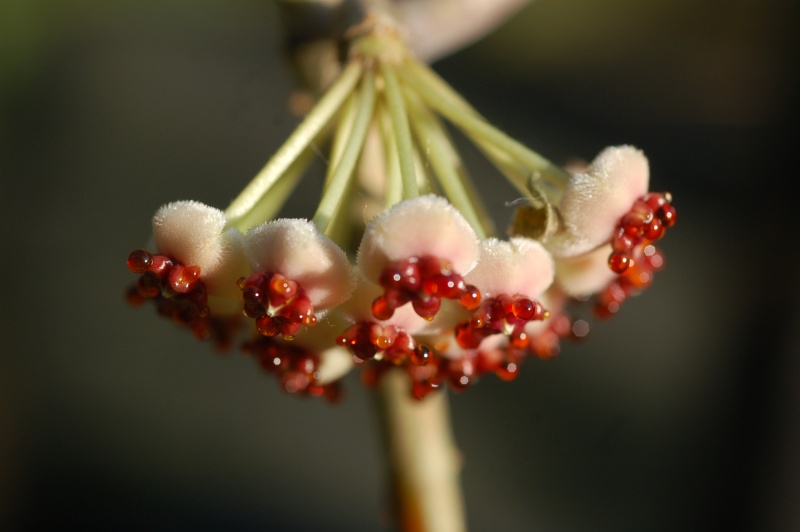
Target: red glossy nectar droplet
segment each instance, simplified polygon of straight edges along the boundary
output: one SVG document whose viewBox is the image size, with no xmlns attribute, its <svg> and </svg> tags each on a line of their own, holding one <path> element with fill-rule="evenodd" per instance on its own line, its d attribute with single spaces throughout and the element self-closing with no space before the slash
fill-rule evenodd
<svg viewBox="0 0 800 532">
<path fill-rule="evenodd" d="M 632 266 L 633 262 L 632 258 L 628 255 L 624 253 L 620 252 L 616 252 L 611 254 L 608 261 L 610 269 L 614 272 L 618 274 L 625 272 L 628 268 Z"/>
<path fill-rule="evenodd" d="M 465 289 L 465 293 L 460 297 L 459 302 L 461 306 L 468 310 L 473 310 L 477 309 L 480 305 L 482 297 L 480 292 L 478 288 L 473 285 L 467 285 Z"/>
<path fill-rule="evenodd" d="M 413 364 L 419 366 L 427 365 L 431 361 L 433 357 L 431 350 L 427 346 L 419 345 L 412 353 L 410 359 Z"/>
<path fill-rule="evenodd" d="M 473 328 L 469 322 L 465 322 L 456 326 L 456 340 L 459 345 L 460 346 L 465 349 L 472 349 L 478 347 L 481 340 L 474 332 Z"/>
<path fill-rule="evenodd" d="M 193 290 L 200 276 L 200 268 L 196 266 L 183 266 L 177 265 L 170 271 L 169 278 L 170 287 L 176 292 L 181 293 L 187 293 Z"/>
<path fill-rule="evenodd" d="M 669 200 L 664 194 L 651 192 L 642 197 L 642 199 L 651 209 L 656 210 L 665 204 L 669 202 Z"/>
<path fill-rule="evenodd" d="M 534 302 L 526 298 L 519 298 L 512 305 L 512 312 L 515 317 L 522 320 L 529 320 L 534 317 L 536 309 Z"/>
<path fill-rule="evenodd" d="M 612 240 L 612 246 L 614 251 L 628 251 L 634 247 L 634 238 L 626 231 L 625 227 L 620 227 Z"/>
<path fill-rule="evenodd" d="M 441 303 L 440 298 L 432 294 L 428 299 L 417 299 L 413 300 L 412 305 L 416 313 L 421 317 L 429 321 L 433 319 L 439 310 Z"/>
<path fill-rule="evenodd" d="M 269 337 L 276 336 L 280 331 L 279 327 L 274 319 L 267 315 L 263 315 L 256 320 L 256 326 L 258 330 L 261 335 Z"/>
<path fill-rule="evenodd" d="M 153 256 L 147 250 L 139 249 L 130 253 L 130 254 L 127 260 L 127 267 L 134 273 L 141 274 L 148 270 L 153 262 Z"/>
<path fill-rule="evenodd" d="M 648 225 L 646 229 L 643 234 L 643 238 L 653 241 L 660 239 L 664 234 L 665 227 L 662 223 L 659 218 L 655 217 Z"/>
<path fill-rule="evenodd" d="M 387 320 L 391 318 L 394 313 L 394 309 L 388 302 L 384 296 L 380 296 L 374 300 L 371 309 L 373 314 L 376 319 L 381 320 Z"/>
<path fill-rule="evenodd" d="M 656 213 L 657 217 L 662 221 L 664 228 L 671 228 L 675 223 L 677 210 L 670 204 L 668 203 L 661 206 Z"/>
</svg>

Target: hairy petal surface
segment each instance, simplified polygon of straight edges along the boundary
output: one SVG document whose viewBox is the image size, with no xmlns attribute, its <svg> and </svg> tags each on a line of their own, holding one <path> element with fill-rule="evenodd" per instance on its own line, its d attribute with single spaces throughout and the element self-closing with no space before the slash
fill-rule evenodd
<svg viewBox="0 0 800 532">
<path fill-rule="evenodd" d="M 564 191 L 559 208 L 562 226 L 546 243 L 549 250 L 557 257 L 571 257 L 583 254 L 611 240 L 614 230 L 620 219 L 631 207 L 635 200 L 647 193 L 649 182 L 649 167 L 647 159 L 641 151 L 631 146 L 608 147 L 600 153 L 585 172 L 575 174 Z"/>
<path fill-rule="evenodd" d="M 475 266 L 478 256 L 478 238 L 464 217 L 443 197 L 428 195 L 399 203 L 376 217 L 368 224 L 358 252 L 357 263 L 368 279 L 377 281 L 383 271 L 390 263 L 412 257 L 434 256 L 451 262 L 455 271 L 463 276 Z"/>
<path fill-rule="evenodd" d="M 320 233 L 313 223 L 304 219 L 279 219 L 251 228 L 244 238 L 244 252 L 254 272 L 271 273 L 278 273 L 300 284 L 316 308 L 330 308 L 339 304 L 348 298 L 354 287 L 350 264 L 345 253 L 332 241 Z"/>
<path fill-rule="evenodd" d="M 465 281 L 478 287 L 485 300 L 503 294 L 513 295 L 517 294 L 536 299 L 552 284 L 554 276 L 554 264 L 550 253 L 537 241 L 522 237 L 514 237 L 509 242 L 493 238 L 482 241 L 480 247 L 480 259 L 476 267 L 465 277 Z"/>
</svg>

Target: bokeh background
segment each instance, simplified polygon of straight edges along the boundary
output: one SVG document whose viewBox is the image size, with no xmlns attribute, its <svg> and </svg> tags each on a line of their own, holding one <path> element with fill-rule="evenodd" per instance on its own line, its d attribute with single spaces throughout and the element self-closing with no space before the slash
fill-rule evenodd
<svg viewBox="0 0 800 532">
<path fill-rule="evenodd" d="M 129 309 L 122 294 L 132 277 L 123 264 L 129 251 L 147 242 L 150 216 L 164 202 L 189 197 L 224 208 L 297 123 L 286 105 L 295 83 L 283 54 L 281 25 L 273 2 L 4 0 L 0 5 L 0 219 L 4 240 L 0 279 L 0 529 L 173 530 L 380 530 L 385 522 L 387 493 L 374 405 L 356 378 L 348 379 L 346 400 L 338 406 L 290 397 L 242 355 L 220 356 L 146 311 Z M 800 285 L 792 114 L 797 96 L 797 4 L 789 0 L 538 0 L 488 38 L 434 65 L 488 118 L 556 162 L 592 157 L 606 145 L 632 143 L 646 150 L 651 162 L 653 189 L 673 192 L 680 220 L 663 244 L 669 265 L 645 296 L 628 303 L 614 320 L 596 325 L 588 342 L 566 345 L 558 359 L 525 363 L 520 378 L 509 384 L 488 378 L 466 393 L 451 397 L 455 435 L 464 456 L 463 480 L 472 530 L 800 530 Z M 312 215 L 319 174 L 286 209 L 299 217 Z M 499 220 L 509 218 L 508 196 L 501 192 L 488 198 Z M 490 167 L 465 147 L 477 175 Z"/>
</svg>

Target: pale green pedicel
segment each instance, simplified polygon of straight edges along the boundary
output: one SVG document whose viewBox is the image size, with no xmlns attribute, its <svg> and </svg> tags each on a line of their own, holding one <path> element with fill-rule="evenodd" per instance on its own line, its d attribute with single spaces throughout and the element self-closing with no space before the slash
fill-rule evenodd
<svg viewBox="0 0 800 532">
<path fill-rule="evenodd" d="M 352 91 L 361 76 L 363 68 L 359 62 L 350 62 L 339 77 L 297 128 L 263 168 L 228 207 L 225 212 L 230 224 L 235 226 L 240 218 L 244 217 L 272 187 L 317 136 L 330 122 Z"/>
<path fill-rule="evenodd" d="M 354 173 L 355 166 L 364 144 L 371 119 L 372 119 L 375 102 L 375 85 L 374 74 L 371 70 L 367 70 L 362 79 L 356 117 L 353 126 L 349 141 L 345 147 L 338 165 L 331 176 L 329 184 L 314 216 L 313 220 L 318 229 L 326 235 L 333 231 L 330 223 L 339 209 Z"/>
</svg>

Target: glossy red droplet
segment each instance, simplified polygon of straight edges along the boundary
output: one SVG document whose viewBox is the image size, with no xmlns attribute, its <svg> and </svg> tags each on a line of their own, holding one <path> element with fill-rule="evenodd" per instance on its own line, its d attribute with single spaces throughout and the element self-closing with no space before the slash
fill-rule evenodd
<svg viewBox="0 0 800 532">
<path fill-rule="evenodd" d="M 148 270 L 153 262 L 153 257 L 147 250 L 139 249 L 130 253 L 126 263 L 132 273 L 141 274 Z"/>
<path fill-rule="evenodd" d="M 175 292 L 184 294 L 192 291 L 200 277 L 200 268 L 196 266 L 184 266 L 177 263 L 171 270 L 168 276 L 169 284 L 170 286 Z"/>
<path fill-rule="evenodd" d="M 394 308 L 391 306 L 389 304 L 385 297 L 380 296 L 374 300 L 372 304 L 371 310 L 374 317 L 379 320 L 388 320 L 393 316 L 394 312 Z"/>
<path fill-rule="evenodd" d="M 482 297 L 481 293 L 478 288 L 473 285 L 466 285 L 464 294 L 460 297 L 459 302 L 461 306 L 468 310 L 476 310 L 480 305 Z"/>
<path fill-rule="evenodd" d="M 481 294 L 475 289 L 469 289 L 461 276 L 453 270 L 453 266 L 449 261 L 433 256 L 421 256 L 392 262 L 384 269 L 379 277 L 379 282 L 384 289 L 383 301 L 376 300 L 373 304 L 373 314 L 376 318 L 384 320 L 390 318 L 395 310 L 405 304 L 411 302 L 415 310 L 421 317 L 430 320 L 439 312 L 441 298 L 463 301 L 461 305 L 478 306 Z"/>
<path fill-rule="evenodd" d="M 433 357 L 433 353 L 428 347 L 423 345 L 419 345 L 413 352 L 411 357 L 411 361 L 414 365 L 421 366 L 427 365 L 431 361 Z"/>
<path fill-rule="evenodd" d="M 164 276 L 168 275 L 171 270 L 173 266 L 173 262 L 170 258 L 163 255 L 154 255 L 153 260 L 148 269 L 148 271 L 153 273 L 163 278 Z"/>
<path fill-rule="evenodd" d="M 522 320 L 531 320 L 535 314 L 536 308 L 534 302 L 526 298 L 521 298 L 514 301 L 512 305 L 512 312 L 515 317 Z"/>
<path fill-rule="evenodd" d="M 656 213 L 657 217 L 661 220 L 665 228 L 671 228 L 675 224 L 677 213 L 675 207 L 668 203 L 661 206 Z"/>
<path fill-rule="evenodd" d="M 622 252 L 631 250 L 634 246 L 636 241 L 634 237 L 626 231 L 624 227 L 620 227 L 617 231 L 612 241 L 612 247 L 614 251 L 622 251 Z"/>
<path fill-rule="evenodd" d="M 642 197 L 642 201 L 649 207 L 654 211 L 658 210 L 662 206 L 668 202 L 668 201 L 665 195 L 660 193 L 655 192 L 651 192 Z"/>
<path fill-rule="evenodd" d="M 648 225 L 643 233 L 643 237 L 648 240 L 653 241 L 660 239 L 664 234 L 665 229 L 662 223 L 659 218 L 655 217 Z"/>
<path fill-rule="evenodd" d="M 415 299 L 412 301 L 412 305 L 416 313 L 421 317 L 427 320 L 432 320 L 439 310 L 441 303 L 441 299 L 435 295 L 431 295 L 426 299 Z"/>
<path fill-rule="evenodd" d="M 472 349 L 477 347 L 480 343 L 481 338 L 476 335 L 474 329 L 469 322 L 460 323 L 456 328 L 456 340 L 459 345 L 460 346 L 465 349 Z"/>
<path fill-rule="evenodd" d="M 610 269 L 615 273 L 620 274 L 624 272 L 633 265 L 633 260 L 628 254 L 621 252 L 616 252 L 611 254 L 608 261 Z"/>
<path fill-rule="evenodd" d="M 278 323 L 271 317 L 267 315 L 263 315 L 256 320 L 256 326 L 258 331 L 261 335 L 269 337 L 276 336 L 280 331 Z"/>
</svg>

